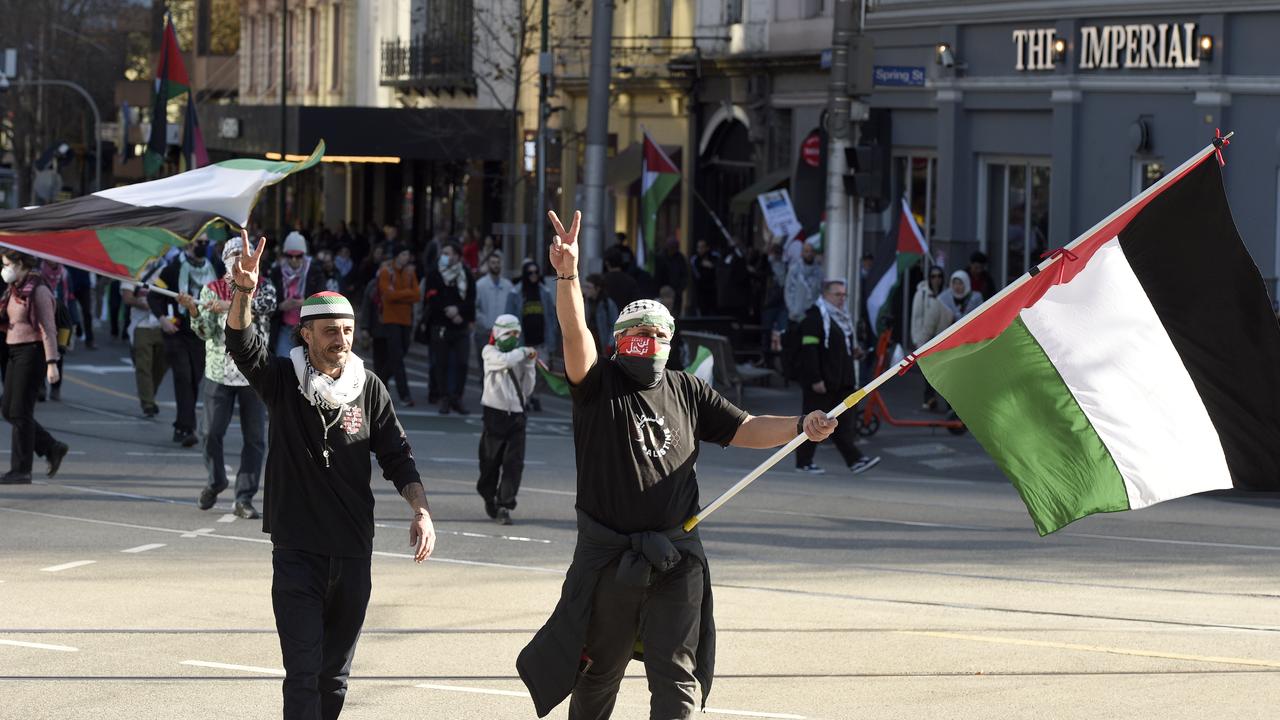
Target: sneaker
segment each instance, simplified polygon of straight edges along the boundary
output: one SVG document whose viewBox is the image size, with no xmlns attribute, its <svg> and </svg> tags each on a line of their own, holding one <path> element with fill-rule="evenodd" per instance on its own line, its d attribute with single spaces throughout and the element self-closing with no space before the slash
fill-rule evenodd
<svg viewBox="0 0 1280 720">
<path fill-rule="evenodd" d="M 234 508 L 234 513 L 236 517 L 249 520 L 260 519 L 261 516 L 251 503 L 244 503 L 236 502 Z"/>
<path fill-rule="evenodd" d="M 189 431 L 184 433 L 184 437 L 180 440 L 182 447 L 187 448 L 194 447 L 199 441 L 199 440 L 195 433 Z"/>
<path fill-rule="evenodd" d="M 796 472 L 814 475 L 824 474 L 825 470 L 817 465 L 811 464 L 803 466 L 797 466 Z"/>
<path fill-rule="evenodd" d="M 860 474 L 870 469 L 878 464 L 881 459 L 879 456 L 864 456 L 848 467 L 853 474 Z"/>
<path fill-rule="evenodd" d="M 485 500 L 485 512 L 490 519 L 497 519 L 498 515 L 498 509 L 495 503 L 491 500 Z"/>
<path fill-rule="evenodd" d="M 206 511 L 212 508 L 216 502 L 218 493 L 207 487 L 200 492 L 198 500 L 198 506 L 201 511 Z"/>
<path fill-rule="evenodd" d="M 468 415 L 469 411 L 463 406 L 460 400 L 456 398 L 450 401 L 450 405 L 457 414 L 462 415 Z"/>
<path fill-rule="evenodd" d="M 401 398 L 401 404 L 406 407 L 415 407 L 415 401 L 410 397 Z"/>
<path fill-rule="evenodd" d="M 153 403 L 149 405 L 144 405 L 142 409 L 144 418 L 153 419 L 159 414 L 159 407 Z"/>
<path fill-rule="evenodd" d="M 31 484 L 32 480 L 32 475 L 28 472 L 22 472 L 10 471 L 0 477 L 0 484 L 10 485 L 19 484 Z"/>
<path fill-rule="evenodd" d="M 513 524 L 510 513 L 510 510 L 506 508 L 497 508 L 495 520 L 499 525 L 508 526 Z"/>
<path fill-rule="evenodd" d="M 62 462 L 69 450 L 69 446 L 64 443 L 55 441 L 47 456 L 48 468 L 47 476 L 52 479 L 58 471 Z"/>
<path fill-rule="evenodd" d="M 441 415 L 445 415 L 449 414 L 450 410 L 450 406 L 449 401 L 446 399 L 441 401 L 439 405 L 438 412 Z"/>
</svg>

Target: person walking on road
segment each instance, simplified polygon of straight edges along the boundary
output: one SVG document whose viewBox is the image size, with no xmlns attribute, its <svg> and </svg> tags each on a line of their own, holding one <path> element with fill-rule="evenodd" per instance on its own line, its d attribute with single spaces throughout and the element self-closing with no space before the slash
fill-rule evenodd
<svg viewBox="0 0 1280 720">
<path fill-rule="evenodd" d="M 381 308 L 380 323 L 387 345 L 388 376 L 395 381 L 400 401 L 411 408 L 414 404 L 408 383 L 405 361 L 411 342 L 414 306 L 421 300 L 422 293 L 412 261 L 412 254 L 408 248 L 398 247 L 393 252 L 392 261 L 380 269 L 377 278 Z"/>
<path fill-rule="evenodd" d="M 252 503 L 258 491 L 266 450 L 266 407 L 227 353 L 224 330 L 232 298 L 231 274 L 229 269 L 223 276 L 203 288 L 198 300 L 184 295 L 181 300 L 191 316 L 193 331 L 205 341 L 204 428 L 203 435 L 205 464 L 208 476 L 207 484 L 198 497 L 198 508 L 207 510 L 213 507 L 220 492 L 229 487 L 223 451 L 225 437 L 235 407 L 238 403 L 243 442 L 239 468 L 235 477 L 234 515 L 246 519 L 258 519 L 260 515 Z M 269 337 L 271 316 L 277 305 L 274 286 L 260 277 L 252 302 L 254 329 L 262 339 Z M 243 253 L 243 239 L 236 237 L 227 240 L 222 252 L 222 262 L 230 269 Z"/>
<path fill-rule="evenodd" d="M 951 325 L 956 320 L 954 313 L 945 306 L 940 298 L 945 286 L 945 275 L 942 267 L 934 266 L 929 268 L 927 278 L 918 284 L 911 308 L 911 343 L 913 347 L 920 347 Z M 922 409 L 936 411 L 939 406 L 937 392 L 925 378 Z"/>
<path fill-rule="evenodd" d="M 852 322 L 846 310 L 848 296 L 846 283 L 842 280 L 827 280 L 822 284 L 821 295 L 806 314 L 800 325 L 801 339 L 802 412 L 824 412 L 834 407 L 855 391 L 854 361 L 862 356 L 862 350 L 855 345 Z M 839 425 L 832 437 L 845 463 L 854 474 L 865 472 L 880 462 L 879 456 L 864 456 L 855 444 L 856 430 L 853 422 Z M 820 474 L 826 471 L 813 463 L 816 447 L 815 442 L 804 442 L 796 451 L 796 472 Z"/>
<path fill-rule="evenodd" d="M 756 448 L 780 446 L 802 431 L 817 442 L 828 436 L 838 423 L 819 412 L 805 417 L 753 417 L 733 405 L 699 378 L 665 368 L 676 323 L 666 308 L 654 300 L 637 300 L 624 308 L 613 329 L 618 348 L 614 358 L 601 359 L 588 329 L 578 277 L 579 212 L 567 232 L 552 211 L 550 215 L 556 234 L 550 254 L 558 279 L 557 314 L 564 343 L 566 376 L 572 387 L 574 445 L 577 464 L 577 543 L 556 610 L 518 657 L 517 668 L 531 694 L 537 714 L 543 717 L 571 693 L 570 720 L 601 720 L 610 716 L 628 662 L 641 647 L 650 693 L 650 718 L 692 718 L 701 684 L 703 708 L 712 683 L 715 636 L 707 562 L 697 527 L 687 533 L 680 525 L 700 508 L 696 466 L 700 442 Z"/>
<path fill-rule="evenodd" d="M 0 404 L 4 419 L 12 425 L 10 470 L 0 477 L 0 484 L 31 484 L 33 455 L 45 457 L 48 462 L 48 477 L 55 476 L 69 449 L 67 444 L 57 441 L 34 417 L 37 394 L 46 381 L 56 383 L 60 378 L 57 362 L 59 354 L 56 333 L 54 295 L 37 268 L 38 261 L 34 257 L 14 251 L 5 251 L 2 257 L 3 267 L 0 271 L 7 288 L 0 302 L 0 327 L 5 330 L 7 349 L 7 366 L 4 379 L 4 392 Z"/>
<path fill-rule="evenodd" d="M 267 241 L 263 237 L 252 249 L 244 232 L 245 249 L 231 272 L 232 299 L 225 332 L 227 348 L 237 367 L 266 404 L 271 417 L 265 478 L 264 531 L 270 533 L 273 549 L 272 602 L 284 664 L 283 713 L 286 720 L 332 720 L 339 716 L 346 696 L 353 657 L 370 598 L 370 564 L 374 531 L 371 454 L 376 456 L 383 473 L 413 510 L 408 539 L 419 564 L 431 555 L 436 539 L 422 482 L 411 449 L 385 386 L 351 351 L 355 318 L 351 304 L 343 295 L 326 291 L 307 298 L 299 309 L 298 343 L 288 358 L 273 357 L 264 338 L 253 329 L 252 301 L 259 285 L 259 263 Z"/>
<path fill-rule="evenodd" d="M 484 500 L 486 515 L 503 525 L 510 525 L 523 472 L 526 442 L 527 403 L 536 379 L 535 362 L 538 354 L 535 348 L 521 345 L 522 328 L 519 319 L 510 314 L 502 314 L 494 322 L 489 343 L 481 351 L 484 373 L 482 398 L 483 414 L 483 429 L 479 446 L 479 477 L 476 489 Z"/>
<path fill-rule="evenodd" d="M 431 371 L 439 396 L 439 413 L 443 415 L 453 411 L 465 416 L 469 411 L 461 404 L 471 348 L 469 342 L 474 323 L 476 308 L 476 288 L 462 259 L 457 244 L 449 243 L 442 248 L 435 270 L 431 271 L 426 278 L 426 319 L 429 330 Z"/>
<path fill-rule="evenodd" d="M 278 304 L 277 313 L 273 320 L 273 333 L 270 340 L 275 354 L 281 357 L 289 357 L 293 347 L 294 331 L 299 322 L 300 308 L 305 298 L 322 288 L 316 287 L 316 276 L 311 271 L 312 260 L 308 253 L 306 237 L 294 230 L 286 236 L 282 251 L 283 258 L 270 274 L 270 279 L 275 287 Z"/>
<path fill-rule="evenodd" d="M 517 298 L 514 284 L 502 275 L 503 253 L 499 250 L 495 250 L 481 260 L 484 273 L 475 280 L 475 332 L 480 354 L 488 343 L 497 317 L 504 314 L 514 314 L 517 310 Z"/>
<path fill-rule="evenodd" d="M 197 427 L 196 404 L 204 371 L 205 353 L 204 342 L 192 331 L 190 313 L 175 298 L 159 293 L 151 292 L 146 295 L 153 314 L 159 319 L 164 336 L 166 357 L 172 373 L 177 411 L 174 427 L 173 441 L 185 447 L 194 447 L 199 441 L 196 433 Z M 197 296 L 204 287 L 222 274 L 222 268 L 205 257 L 208 241 L 206 236 L 201 235 L 167 265 L 160 275 L 156 286 L 193 297 Z"/>
<path fill-rule="evenodd" d="M 164 347 L 164 333 L 161 329 L 161 321 L 151 310 L 147 299 L 148 285 L 165 266 L 162 260 L 156 259 L 144 269 L 139 283 L 121 283 L 120 288 L 123 303 L 130 308 L 130 320 L 128 324 L 138 397 L 144 417 L 153 419 L 159 412 L 156 394 L 168 370 Z"/>
</svg>

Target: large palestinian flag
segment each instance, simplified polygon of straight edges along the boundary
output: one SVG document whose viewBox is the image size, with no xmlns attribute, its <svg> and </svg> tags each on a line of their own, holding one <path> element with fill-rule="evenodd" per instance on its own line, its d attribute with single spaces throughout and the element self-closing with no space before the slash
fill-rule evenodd
<svg viewBox="0 0 1280 720">
<path fill-rule="evenodd" d="M 149 261 L 164 254 L 172 247 L 185 244 L 216 221 L 225 221 L 238 228 L 245 225 L 262 189 L 319 162 L 325 149 L 322 142 L 308 159 L 298 163 L 248 159 L 234 159 L 157 180 L 105 190 L 90 195 L 40 207 L 0 211 L 0 245 L 76 267 L 120 278 L 136 278 Z"/>
<path fill-rule="evenodd" d="M 1212 145 L 971 314 L 952 334 L 943 334 L 917 352 L 919 365 L 1018 489 L 1042 536 L 1091 513 L 1136 509 L 1189 494 L 1218 489 L 1280 490 L 1280 331 L 1260 274 L 1236 231 L 1224 191 Z"/>
<path fill-rule="evenodd" d="M 892 314 L 893 306 L 901 304 L 900 286 L 912 266 L 928 255 L 928 245 L 904 195 L 898 206 L 893 227 L 881 242 L 874 256 L 872 268 L 868 275 L 867 310 L 870 326 L 878 333 L 885 316 Z M 898 303 L 890 304 L 895 297 L 899 298 Z"/>
</svg>

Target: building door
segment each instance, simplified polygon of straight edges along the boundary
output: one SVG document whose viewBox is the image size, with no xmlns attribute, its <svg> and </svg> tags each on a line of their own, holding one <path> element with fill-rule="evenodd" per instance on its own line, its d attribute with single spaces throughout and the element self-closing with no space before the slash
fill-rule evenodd
<svg viewBox="0 0 1280 720">
<path fill-rule="evenodd" d="M 727 243 L 720 228 L 721 223 L 727 231 L 737 237 L 751 238 L 753 213 L 735 218 L 730 214 L 730 201 L 737 194 L 752 184 L 755 179 L 755 166 L 754 155 L 746 125 L 736 120 L 721 123 L 698 162 L 697 189 L 705 204 L 695 204 L 693 214 L 694 240 L 705 239 L 714 247 L 724 247 Z"/>
<path fill-rule="evenodd" d="M 1050 184 L 1051 168 L 1048 158 L 985 158 L 980 165 L 979 204 L 979 233 L 989 259 L 993 278 L 998 285 L 1003 286 L 1016 279 L 1041 260 L 1041 255 L 1047 250 L 1050 204 Z"/>
</svg>

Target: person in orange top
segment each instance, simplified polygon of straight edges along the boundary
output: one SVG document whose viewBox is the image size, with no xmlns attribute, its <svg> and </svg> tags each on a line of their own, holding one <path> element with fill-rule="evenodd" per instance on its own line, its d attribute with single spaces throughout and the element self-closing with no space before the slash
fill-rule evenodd
<svg viewBox="0 0 1280 720">
<path fill-rule="evenodd" d="M 403 404 L 412 407 L 414 403 L 409 389 L 404 362 L 410 343 L 414 307 L 422 298 L 420 285 L 411 261 L 412 253 L 402 246 L 397 248 L 391 262 L 383 265 L 378 272 L 378 287 L 381 306 L 381 320 L 386 337 L 389 367 L 388 374 L 394 376 L 398 394 Z"/>
</svg>

